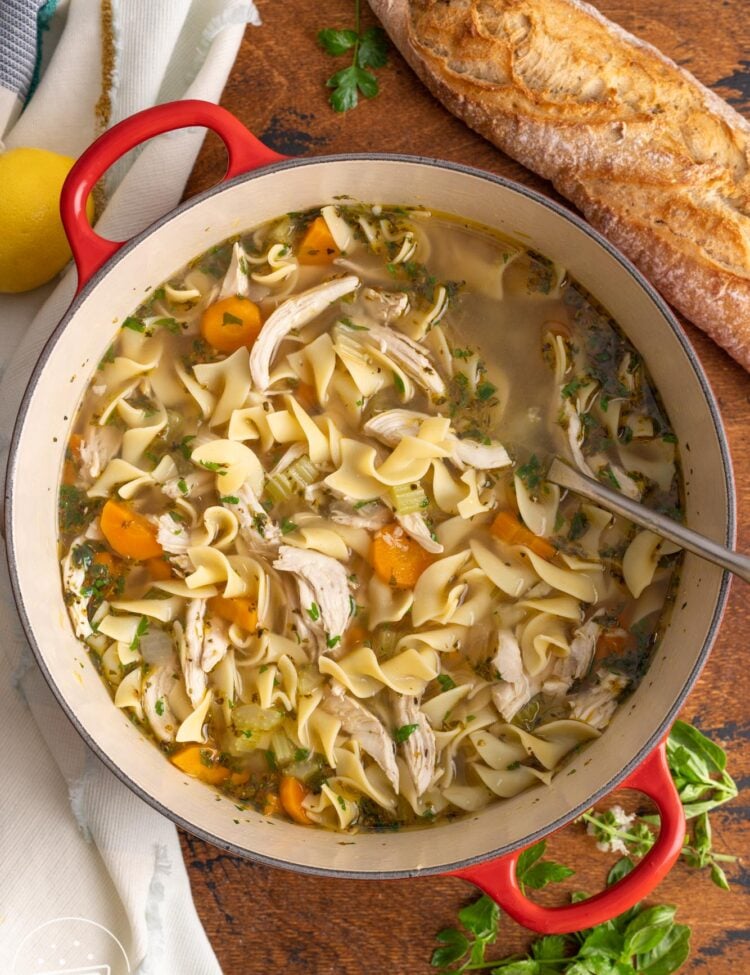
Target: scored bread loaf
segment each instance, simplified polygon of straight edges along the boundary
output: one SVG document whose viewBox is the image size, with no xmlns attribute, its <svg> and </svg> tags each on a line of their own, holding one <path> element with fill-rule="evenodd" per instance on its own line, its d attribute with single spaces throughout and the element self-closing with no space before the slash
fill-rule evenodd
<svg viewBox="0 0 750 975">
<path fill-rule="evenodd" d="M 528 168 L 546 178 L 649 277 L 672 304 L 750 370 L 750 124 L 721 99 L 653 47 L 634 37 L 579 0 L 368 0 L 399 50 L 433 94 L 463 121 Z"/>
</svg>

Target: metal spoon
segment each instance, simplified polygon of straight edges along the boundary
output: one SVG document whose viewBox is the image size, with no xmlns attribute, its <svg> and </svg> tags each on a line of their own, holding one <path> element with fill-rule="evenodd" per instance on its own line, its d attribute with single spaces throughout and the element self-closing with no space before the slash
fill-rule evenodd
<svg viewBox="0 0 750 975">
<path fill-rule="evenodd" d="M 556 457 L 552 462 L 547 473 L 547 480 L 599 504 L 603 507 L 669 540 L 701 557 L 730 571 L 750 583 L 750 557 L 733 551 L 659 513 L 652 510 L 624 496 L 618 492 L 583 474 Z"/>
</svg>

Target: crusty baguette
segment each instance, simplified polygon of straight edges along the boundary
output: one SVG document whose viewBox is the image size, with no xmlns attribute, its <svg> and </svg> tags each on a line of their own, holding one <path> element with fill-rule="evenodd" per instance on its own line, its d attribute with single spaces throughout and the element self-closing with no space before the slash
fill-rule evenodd
<svg viewBox="0 0 750 975">
<path fill-rule="evenodd" d="M 368 0 L 400 51 L 425 84 L 451 111 L 508 154 L 549 180 L 570 200 L 653 281 L 670 302 L 750 370 L 750 124 L 722 100 L 653 47 L 632 36 L 580 0 Z"/>
</svg>

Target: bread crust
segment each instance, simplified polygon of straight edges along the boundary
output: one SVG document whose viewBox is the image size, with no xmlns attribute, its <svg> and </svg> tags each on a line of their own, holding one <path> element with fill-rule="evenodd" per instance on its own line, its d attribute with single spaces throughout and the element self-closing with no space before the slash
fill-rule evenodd
<svg viewBox="0 0 750 975">
<path fill-rule="evenodd" d="M 432 93 L 462 120 L 519 162 L 547 179 L 652 280 L 669 302 L 750 370 L 750 124 L 721 99 L 652 46 L 634 37 L 579 0 L 368 0 L 398 48 Z"/>
</svg>

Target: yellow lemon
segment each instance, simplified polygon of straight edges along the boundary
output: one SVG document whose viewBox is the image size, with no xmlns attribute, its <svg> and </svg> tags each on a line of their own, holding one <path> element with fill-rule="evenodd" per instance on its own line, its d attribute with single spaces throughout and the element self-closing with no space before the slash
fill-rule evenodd
<svg viewBox="0 0 750 975">
<path fill-rule="evenodd" d="M 28 291 L 49 281 L 62 269 L 72 256 L 59 213 L 59 202 L 62 185 L 75 160 L 46 150 L 34 148 L 15 148 L 0 154 L 0 293 L 14 293 Z M 93 203 L 90 198 L 87 205 L 89 220 L 93 215 Z"/>
</svg>

